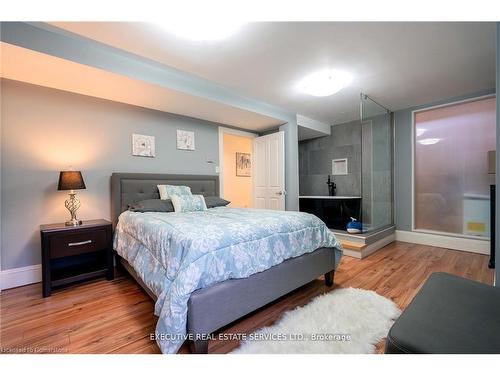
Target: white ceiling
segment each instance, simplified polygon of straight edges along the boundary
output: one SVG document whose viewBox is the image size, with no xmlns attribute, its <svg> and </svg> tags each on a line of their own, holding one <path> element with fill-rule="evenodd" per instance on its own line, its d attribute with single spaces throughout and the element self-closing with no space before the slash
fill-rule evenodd
<svg viewBox="0 0 500 375">
<path fill-rule="evenodd" d="M 95 97 L 133 105 L 182 115 L 243 128 L 255 131 L 264 131 L 282 124 L 283 121 L 245 110 L 159 86 L 60 58 L 9 44 L 0 42 L 1 57 L 0 62 L 1 68 L 0 77 Z"/>
<path fill-rule="evenodd" d="M 309 23 L 278 22 L 246 24 L 239 33 L 221 42 L 194 42 L 178 38 L 151 24 L 133 23 L 90 22 L 86 23 L 51 23 L 58 27 L 151 59 L 231 88 L 241 93 L 330 124 L 344 122 L 359 118 L 358 101 L 360 92 L 364 92 L 392 110 L 396 110 L 445 98 L 495 87 L 495 23 L 341 23 L 337 22 Z M 322 68 L 344 69 L 354 76 L 353 84 L 332 96 L 323 98 L 312 97 L 296 92 L 294 84 L 305 75 Z"/>
</svg>

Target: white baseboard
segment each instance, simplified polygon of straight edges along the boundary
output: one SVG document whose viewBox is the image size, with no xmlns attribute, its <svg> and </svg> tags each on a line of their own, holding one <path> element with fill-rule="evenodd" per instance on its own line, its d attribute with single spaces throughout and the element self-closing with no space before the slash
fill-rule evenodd
<svg viewBox="0 0 500 375">
<path fill-rule="evenodd" d="M 465 238 L 416 232 L 396 230 L 396 241 L 406 242 L 424 245 L 440 247 L 450 249 L 482 254 L 488 255 L 490 252 L 490 242 L 486 240 L 482 240 Z"/>
<path fill-rule="evenodd" d="M 5 270 L 0 272 L 0 290 L 4 290 L 34 283 L 41 282 L 42 279 L 41 264 L 18 268 Z"/>
</svg>

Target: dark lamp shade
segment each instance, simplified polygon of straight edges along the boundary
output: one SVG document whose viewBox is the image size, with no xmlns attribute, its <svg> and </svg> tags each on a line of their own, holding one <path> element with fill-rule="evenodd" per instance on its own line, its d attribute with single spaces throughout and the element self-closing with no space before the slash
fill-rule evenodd
<svg viewBox="0 0 500 375">
<path fill-rule="evenodd" d="M 82 175 L 80 171 L 61 171 L 59 177 L 58 190 L 68 190 L 85 189 L 86 187 Z"/>
</svg>

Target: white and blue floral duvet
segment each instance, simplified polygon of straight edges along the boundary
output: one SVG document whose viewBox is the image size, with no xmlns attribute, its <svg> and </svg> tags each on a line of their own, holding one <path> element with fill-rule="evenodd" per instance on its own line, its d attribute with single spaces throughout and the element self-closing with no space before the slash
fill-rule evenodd
<svg viewBox="0 0 500 375">
<path fill-rule="evenodd" d="M 179 213 L 159 213 L 153 212 L 143 213 L 126 211 L 120 215 L 114 238 L 114 249 L 131 264 L 145 283 L 158 297 L 155 307 L 155 313 L 159 318 L 156 329 L 156 340 L 163 353 L 176 353 L 186 337 L 187 303 L 192 292 L 232 278 L 244 278 L 272 267 L 289 258 L 296 257 L 322 247 L 331 247 L 336 255 L 337 265 L 342 253 L 340 244 L 323 222 L 313 215 L 291 211 L 279 211 L 217 207 L 206 211 Z"/>
</svg>

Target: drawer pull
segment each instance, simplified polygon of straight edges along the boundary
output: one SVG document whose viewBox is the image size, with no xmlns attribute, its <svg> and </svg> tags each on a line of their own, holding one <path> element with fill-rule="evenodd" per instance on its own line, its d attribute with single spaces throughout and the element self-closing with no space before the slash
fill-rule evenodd
<svg viewBox="0 0 500 375">
<path fill-rule="evenodd" d="M 68 246 L 76 246 L 88 244 L 92 243 L 92 240 L 88 240 L 84 241 L 71 243 L 68 243 Z"/>
</svg>

